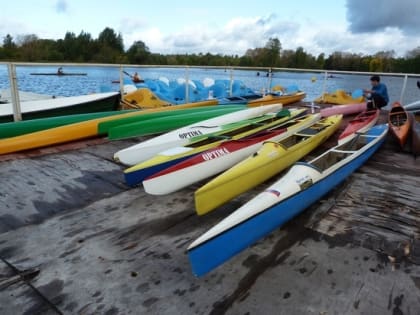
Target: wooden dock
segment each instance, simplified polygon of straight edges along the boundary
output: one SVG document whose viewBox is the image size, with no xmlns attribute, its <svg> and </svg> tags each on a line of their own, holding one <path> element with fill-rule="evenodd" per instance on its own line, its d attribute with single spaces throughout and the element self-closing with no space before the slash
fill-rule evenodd
<svg viewBox="0 0 420 315">
<path fill-rule="evenodd" d="M 420 314 L 420 161 L 407 152 L 401 152 L 390 134 L 386 142 L 372 158 L 341 185 L 298 217 L 202 278 L 194 277 L 185 251 L 192 241 L 269 184 L 265 183 L 206 216 L 195 216 L 193 193 L 203 182 L 169 195 L 157 197 L 146 194 L 142 188 L 130 188 L 124 184 L 122 173 L 123 167 L 112 160 L 113 152 L 140 141 L 136 139 L 110 142 L 105 139 L 97 139 L 0 157 L 0 314 L 269 314 Z M 334 136 L 318 152 L 334 144 Z"/>
</svg>

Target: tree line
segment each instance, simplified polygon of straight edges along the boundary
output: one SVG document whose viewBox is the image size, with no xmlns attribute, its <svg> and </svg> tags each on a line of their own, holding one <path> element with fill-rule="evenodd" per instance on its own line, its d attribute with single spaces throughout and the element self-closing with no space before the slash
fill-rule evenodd
<svg viewBox="0 0 420 315">
<path fill-rule="evenodd" d="M 381 51 L 371 55 L 367 55 L 337 51 L 327 56 L 323 53 L 315 56 L 305 51 L 303 47 L 299 47 L 295 50 L 283 50 L 279 38 L 270 38 L 264 47 L 248 49 L 243 56 L 235 55 L 226 55 L 206 53 L 192 54 L 173 54 L 165 55 L 151 52 L 145 43 L 140 40 L 134 42 L 128 49 L 124 50 L 123 38 L 121 34 L 117 34 L 112 28 L 106 27 L 95 40 L 90 34 L 83 31 L 78 35 L 72 32 L 67 32 L 62 40 L 40 39 L 34 34 L 20 36 L 16 41 L 9 33 L 3 39 L 3 44 L 0 48 L 0 61 L 42 62 L 75 62 L 150 65 L 180 65 L 203 66 L 240 67 L 268 67 L 350 71 L 410 73 L 420 73 L 420 46 L 406 53 L 404 57 L 397 58 L 394 51 Z"/>
</svg>

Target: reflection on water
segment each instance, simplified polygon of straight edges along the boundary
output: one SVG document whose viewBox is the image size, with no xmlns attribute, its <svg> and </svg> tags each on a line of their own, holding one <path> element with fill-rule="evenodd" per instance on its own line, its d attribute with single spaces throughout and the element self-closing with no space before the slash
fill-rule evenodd
<svg viewBox="0 0 420 315">
<path fill-rule="evenodd" d="M 64 72 L 86 72 L 88 76 L 35 76 L 29 74 L 35 72 L 56 72 L 57 68 L 47 66 L 37 67 L 17 66 L 16 68 L 19 90 L 30 92 L 61 96 L 69 96 L 94 93 L 103 90 L 111 90 L 115 91 L 119 90 L 119 85 L 111 82 L 119 79 L 119 69 L 107 67 L 64 67 Z M 351 92 L 357 89 L 370 88 L 369 75 L 357 75 L 337 74 L 332 78 L 324 80 L 325 74 L 319 73 L 274 72 L 271 82 L 271 87 L 278 84 L 283 86 L 296 85 L 307 94 L 306 101 L 311 101 L 321 95 L 323 91 L 330 92 L 341 89 Z M 206 78 L 229 80 L 231 76 L 237 80 L 241 80 L 246 86 L 258 91 L 269 88 L 270 81 L 265 72 L 260 70 L 201 69 L 193 68 L 186 69 L 160 68 L 125 68 L 126 72 L 131 74 L 137 71 L 143 78 L 156 79 L 163 77 L 173 80 L 182 77 L 202 81 Z M 388 87 L 391 102 L 395 101 L 400 99 L 404 80 L 402 77 L 382 76 L 382 80 Z M 420 91 L 416 86 L 417 79 L 409 77 L 403 99 L 405 104 L 420 100 Z M 0 90 L 9 88 L 9 83 L 6 65 L 0 65 Z"/>
</svg>

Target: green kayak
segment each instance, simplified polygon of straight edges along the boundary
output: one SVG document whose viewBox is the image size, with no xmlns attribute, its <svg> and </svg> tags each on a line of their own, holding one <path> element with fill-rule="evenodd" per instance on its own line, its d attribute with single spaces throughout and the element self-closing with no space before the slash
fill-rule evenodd
<svg viewBox="0 0 420 315">
<path fill-rule="evenodd" d="M 123 110 L 121 111 L 112 111 L 78 114 L 60 116 L 43 118 L 13 122 L 1 123 L 0 126 L 0 139 L 8 138 L 48 129 L 71 124 L 85 121 L 93 119 L 105 117 L 122 114 L 135 111 L 137 110 Z"/>
<path fill-rule="evenodd" d="M 145 121 L 136 122 L 118 126 L 117 126 L 108 130 L 108 139 L 115 140 L 133 137 L 163 133 L 178 128 L 204 120 L 241 110 L 241 108 L 229 105 L 230 106 L 223 106 L 219 109 L 211 110 L 202 112 L 190 113 L 183 115 L 172 116 L 152 119 Z M 246 107 L 242 107 L 243 110 Z"/>
<path fill-rule="evenodd" d="M 236 105 L 217 105 L 179 109 L 169 111 L 149 113 L 144 115 L 134 116 L 127 117 L 108 121 L 99 123 L 98 128 L 98 134 L 105 135 L 103 134 L 108 134 L 109 130 L 115 127 L 132 123 L 145 121 L 146 120 L 164 117 L 176 116 L 183 115 L 191 113 L 197 113 L 209 111 L 214 110 L 220 110 L 224 106 L 232 108 L 243 109 L 246 107 L 246 104 L 238 104 Z"/>
</svg>

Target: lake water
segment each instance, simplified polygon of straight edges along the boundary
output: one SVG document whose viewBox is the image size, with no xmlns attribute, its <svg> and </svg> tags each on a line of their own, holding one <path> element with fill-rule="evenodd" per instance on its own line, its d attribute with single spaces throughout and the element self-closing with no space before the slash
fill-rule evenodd
<svg viewBox="0 0 420 315">
<path fill-rule="evenodd" d="M 18 90 L 60 96 L 69 96 L 93 93 L 106 89 L 115 91 L 119 90 L 119 85 L 111 82 L 119 79 L 119 69 L 108 67 L 64 67 L 64 72 L 85 72 L 87 76 L 35 76 L 29 74 L 35 72 L 55 72 L 58 67 L 44 66 L 16 66 Z M 335 78 L 324 79 L 325 75 L 321 73 L 301 72 L 274 72 L 270 86 L 279 85 L 285 86 L 296 85 L 308 94 L 304 101 L 311 101 L 321 95 L 323 91 L 330 92 L 341 89 L 351 92 L 357 89 L 370 87 L 369 75 L 335 74 Z M 260 70 L 243 70 L 187 68 L 132 68 L 126 67 L 125 71 L 132 74 L 136 71 L 140 74 L 142 78 L 153 79 L 165 77 L 172 81 L 180 77 L 203 81 L 205 78 L 220 79 L 230 79 L 241 80 L 246 86 L 257 91 L 269 88 L 270 81 L 265 72 Z M 382 81 L 387 85 L 391 103 L 400 99 L 404 81 L 404 77 L 388 76 L 381 76 Z M 417 78 L 408 78 L 403 99 L 405 105 L 420 99 L 420 91 L 416 85 Z M 9 88 L 8 72 L 6 65 L 0 65 L 0 90 Z M 257 77 L 257 71 L 261 73 Z"/>
</svg>

